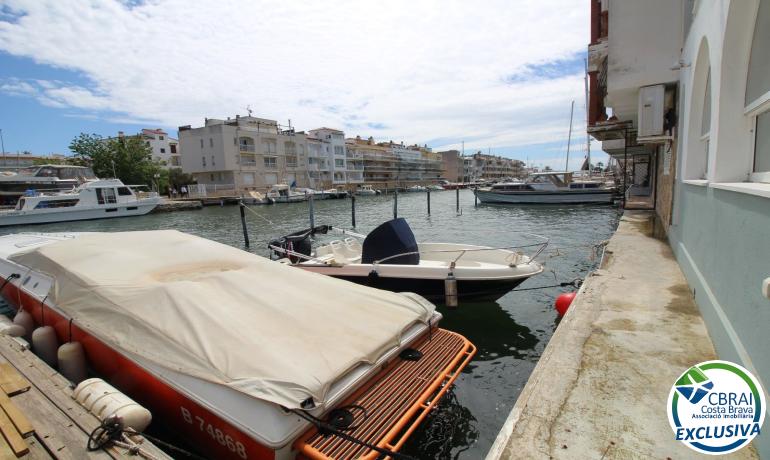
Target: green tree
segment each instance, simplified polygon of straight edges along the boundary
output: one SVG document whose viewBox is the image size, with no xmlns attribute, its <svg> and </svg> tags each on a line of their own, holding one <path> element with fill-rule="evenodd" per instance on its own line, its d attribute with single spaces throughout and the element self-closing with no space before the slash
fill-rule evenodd
<svg viewBox="0 0 770 460">
<path fill-rule="evenodd" d="M 164 169 L 160 163 L 152 158 L 152 150 L 139 135 L 106 139 L 99 135 L 82 133 L 72 141 L 69 147 L 75 155 L 72 163 L 91 166 L 97 176 L 102 178 L 115 177 L 127 184 L 135 185 L 163 186 L 159 182 L 163 175 Z"/>
</svg>

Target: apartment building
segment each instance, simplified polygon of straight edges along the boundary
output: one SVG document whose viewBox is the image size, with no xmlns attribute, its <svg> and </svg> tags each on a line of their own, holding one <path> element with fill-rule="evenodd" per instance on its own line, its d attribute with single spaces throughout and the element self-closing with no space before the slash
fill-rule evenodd
<svg viewBox="0 0 770 460">
<path fill-rule="evenodd" d="M 165 166 L 178 168 L 181 167 L 181 156 L 178 139 L 170 137 L 167 132 L 161 129 L 142 129 L 141 133 L 139 134 L 146 143 L 152 150 L 153 158 L 162 162 Z"/>
<path fill-rule="evenodd" d="M 463 164 L 460 151 L 456 150 L 450 150 L 446 151 L 436 152 L 441 155 L 442 163 L 442 178 L 452 182 L 458 182 L 462 180 L 463 172 Z"/>
<path fill-rule="evenodd" d="M 307 166 L 308 136 L 289 127 L 282 127 L 275 120 L 237 115 L 234 119 L 205 119 L 204 126 L 196 128 L 185 126 L 178 128 L 182 155 L 181 162 L 183 171 L 192 175 L 198 184 L 220 188 L 230 188 L 236 191 L 251 190 L 264 190 L 277 183 L 295 184 L 306 188 L 310 183 Z M 313 145 L 327 145 L 322 142 L 313 141 Z"/>
<path fill-rule="evenodd" d="M 348 151 L 343 131 L 329 128 L 319 128 L 308 131 L 309 152 L 308 161 L 308 171 L 312 182 L 318 181 L 324 188 L 335 187 L 350 183 L 354 184 L 363 182 L 363 163 L 353 152 Z M 314 188 L 322 188 L 318 186 Z"/>
<path fill-rule="evenodd" d="M 498 181 L 510 178 L 520 178 L 526 176 L 525 164 L 519 160 L 477 152 L 477 153 L 463 158 L 463 176 L 465 181 L 470 182 L 477 180 Z"/>
<path fill-rule="evenodd" d="M 770 297 L 761 287 L 770 280 L 768 232 L 770 225 L 770 49 L 770 0 L 645 0 L 591 0 L 591 43 L 589 51 L 589 134 L 602 142 L 603 150 L 626 165 L 628 180 L 636 181 L 634 156 L 645 159 L 651 203 L 656 215 L 658 235 L 667 238 L 704 319 L 719 357 L 742 364 L 758 377 L 766 389 L 770 383 L 770 337 L 764 329 L 770 322 Z M 770 437 L 758 436 L 753 442 L 762 457 L 770 456 Z M 635 199 L 627 193 L 627 206 Z M 611 108 L 613 116 L 608 118 L 606 108 Z"/>
<path fill-rule="evenodd" d="M 441 154 L 434 152 L 426 146 L 412 145 L 408 146 L 403 143 L 385 142 L 375 143 L 372 137 L 364 139 L 357 135 L 356 139 L 347 139 L 347 150 L 355 165 L 355 170 L 363 173 L 363 181 L 381 188 L 390 189 L 418 184 L 437 182 L 442 176 L 442 159 Z"/>
</svg>

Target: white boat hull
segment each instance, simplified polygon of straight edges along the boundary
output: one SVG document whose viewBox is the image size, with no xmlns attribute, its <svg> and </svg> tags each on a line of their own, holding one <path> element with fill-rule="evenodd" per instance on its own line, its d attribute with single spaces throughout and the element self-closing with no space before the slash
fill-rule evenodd
<svg viewBox="0 0 770 460">
<path fill-rule="evenodd" d="M 612 190 L 589 191 L 582 190 L 578 191 L 529 191 L 501 193 L 479 190 L 475 190 L 475 193 L 481 203 L 504 204 L 579 204 L 583 203 L 606 204 L 612 203 L 614 194 Z"/>
<path fill-rule="evenodd" d="M 74 221 L 145 215 L 154 209 L 160 201 L 155 198 L 132 203 L 123 203 L 111 205 L 103 205 L 98 207 L 58 208 L 53 208 L 25 211 L 10 211 L 0 214 L 0 226 L 39 224 Z"/>
</svg>

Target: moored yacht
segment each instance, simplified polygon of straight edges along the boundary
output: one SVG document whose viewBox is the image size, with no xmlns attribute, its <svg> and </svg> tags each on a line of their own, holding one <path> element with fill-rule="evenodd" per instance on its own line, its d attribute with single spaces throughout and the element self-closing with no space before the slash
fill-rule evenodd
<svg viewBox="0 0 770 460">
<path fill-rule="evenodd" d="M 145 193 L 143 197 L 117 179 L 89 181 L 69 192 L 49 193 L 32 192 L 19 199 L 15 209 L 0 211 L 0 226 L 21 225 L 122 217 L 147 214 L 158 205 L 160 199 L 157 193 Z"/>
<path fill-rule="evenodd" d="M 473 191 L 481 203 L 506 204 L 551 204 L 612 203 L 617 189 L 608 185 L 604 181 L 588 179 L 573 180 L 573 172 L 544 172 L 531 174 L 525 182 L 504 182 L 485 187 L 479 187 Z"/>
<path fill-rule="evenodd" d="M 60 343 L 78 341 L 85 350 L 89 368 L 151 411 L 153 422 L 189 441 L 200 456 L 219 459 L 340 459 L 392 457 L 436 405 L 474 355 L 475 347 L 460 335 L 435 327 L 441 316 L 432 304 L 417 295 L 382 291 L 290 268 L 232 247 L 176 231 L 66 234 L 15 234 L 0 237 L 0 276 L 6 279 L 1 292 L 9 303 L 38 326 L 51 326 Z"/>
<path fill-rule="evenodd" d="M 365 236 L 345 229 L 328 226 L 321 226 L 296 232 L 269 242 L 270 257 L 277 257 L 279 261 L 302 269 L 386 290 L 414 292 L 432 300 L 445 300 L 448 279 L 455 281 L 458 298 L 484 298 L 497 299 L 516 287 L 530 277 L 543 272 L 543 266 L 534 260 L 546 247 L 548 239 L 534 235 L 528 235 L 533 241 L 525 245 L 502 248 L 464 244 L 440 243 L 418 243 L 407 222 L 402 217 L 385 222 Z M 523 250 L 532 250 L 531 255 L 524 254 Z M 332 241 L 323 242 L 324 234 Z"/>
<path fill-rule="evenodd" d="M 308 200 L 309 194 L 293 190 L 289 185 L 284 183 L 280 184 L 274 184 L 268 192 L 267 197 L 273 200 L 274 203 L 289 203 L 306 201 Z"/>
<path fill-rule="evenodd" d="M 362 185 L 361 185 L 355 193 L 357 195 L 364 195 L 362 196 L 371 195 L 377 195 L 382 193 L 380 192 L 382 191 L 373 189 L 372 185 L 366 184 Z"/>
<path fill-rule="evenodd" d="M 15 204 L 20 197 L 29 191 L 53 193 L 70 190 L 88 181 L 97 179 L 91 168 L 79 166 L 63 165 L 42 165 L 19 169 L 15 171 L 6 171 L 0 172 L 0 200 L 4 204 Z"/>
</svg>

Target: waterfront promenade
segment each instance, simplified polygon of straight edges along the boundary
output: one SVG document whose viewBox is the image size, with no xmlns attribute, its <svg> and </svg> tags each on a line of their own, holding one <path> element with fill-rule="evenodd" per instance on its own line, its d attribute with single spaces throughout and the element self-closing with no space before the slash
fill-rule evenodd
<svg viewBox="0 0 770 460">
<path fill-rule="evenodd" d="M 667 419 L 666 402 L 671 385 L 690 365 L 716 358 L 714 348 L 684 277 L 667 243 L 652 237 L 652 213 L 627 211 L 607 247 L 603 266 L 589 277 L 550 341 L 487 456 L 488 460 L 522 458 L 703 458 L 675 439 Z M 731 458 L 758 458 L 753 446 L 731 454 Z"/>
</svg>

